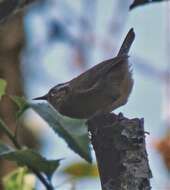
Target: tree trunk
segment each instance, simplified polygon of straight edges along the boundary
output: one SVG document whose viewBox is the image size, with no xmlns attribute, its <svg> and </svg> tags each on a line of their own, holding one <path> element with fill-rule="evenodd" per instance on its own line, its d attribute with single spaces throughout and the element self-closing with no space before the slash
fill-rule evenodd
<svg viewBox="0 0 170 190">
<path fill-rule="evenodd" d="M 20 67 L 20 52 L 23 46 L 24 39 L 23 22 L 23 18 L 21 14 L 18 14 L 8 20 L 8 21 L 0 25 L 0 78 L 6 79 L 7 83 L 7 89 L 6 93 L 9 95 L 17 95 L 21 96 L 23 95 L 21 74 Z M 16 107 L 9 98 L 10 97 L 4 96 L 1 101 L 0 104 L 0 116 L 7 124 L 13 131 L 16 126 L 16 120 L 15 115 L 16 111 Z M 0 167 L 0 178 L 11 169 L 12 165 L 8 162 L 2 163 L 2 161 L 1 160 Z M 0 139 L 4 138 L 3 134 L 0 134 Z"/>
<path fill-rule="evenodd" d="M 150 179 L 152 176 L 149 166 L 145 143 L 145 135 L 143 123 L 143 119 L 130 119 L 124 118 L 122 114 L 117 115 L 113 114 L 101 114 L 95 116 L 88 121 L 89 130 L 91 134 L 91 139 L 95 152 L 96 156 L 101 180 L 102 190 L 150 190 Z"/>
</svg>

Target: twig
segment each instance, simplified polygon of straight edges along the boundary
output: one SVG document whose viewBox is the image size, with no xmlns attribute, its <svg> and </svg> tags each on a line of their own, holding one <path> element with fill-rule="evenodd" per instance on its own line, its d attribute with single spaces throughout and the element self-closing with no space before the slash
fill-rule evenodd
<svg viewBox="0 0 170 190">
<path fill-rule="evenodd" d="M 3 131 L 12 142 L 17 149 L 21 149 L 21 146 L 20 146 L 12 132 L 10 131 L 8 127 L 6 127 L 6 125 L 0 118 L 0 130 L 2 130 L 2 133 Z"/>
</svg>

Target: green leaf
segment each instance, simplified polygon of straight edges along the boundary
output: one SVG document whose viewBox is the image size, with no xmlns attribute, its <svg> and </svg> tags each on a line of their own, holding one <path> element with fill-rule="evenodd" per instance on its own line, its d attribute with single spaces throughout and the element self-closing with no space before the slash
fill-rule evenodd
<svg viewBox="0 0 170 190">
<path fill-rule="evenodd" d="M 89 145 L 89 141 L 87 128 L 85 124 L 85 120 L 82 120 L 72 119 L 68 117 L 63 116 L 56 111 L 53 107 L 48 104 L 44 103 L 40 103 L 42 104 L 31 104 L 30 106 L 47 122 L 53 129 L 56 132 L 65 140 L 70 148 L 77 153 L 83 158 L 89 162 L 91 162 L 92 161 L 90 149 Z"/>
<path fill-rule="evenodd" d="M 147 4 L 160 2 L 169 1 L 167 0 L 134 0 L 132 4 L 130 6 L 130 10 L 138 6 L 142 5 L 146 5 Z"/>
<path fill-rule="evenodd" d="M 33 150 L 29 149 L 24 149 L 20 150 L 15 150 L 3 152 L 0 153 L 0 157 L 11 161 L 15 161 L 19 166 L 27 166 L 45 174 L 50 180 L 54 172 L 58 167 L 59 165 L 60 159 L 56 160 L 47 160 L 47 159 L 43 157 L 38 153 Z"/>
<path fill-rule="evenodd" d="M 5 95 L 5 92 L 7 84 L 5 80 L 0 78 L 0 101 L 3 95 Z"/>
<path fill-rule="evenodd" d="M 17 104 L 21 111 L 20 114 L 26 109 L 30 107 L 40 115 L 53 129 L 56 132 L 66 141 L 70 148 L 80 155 L 82 157 L 89 162 L 91 162 L 92 161 L 89 143 L 87 128 L 85 124 L 85 120 L 72 119 L 68 117 L 65 117 L 60 114 L 53 107 L 48 104 L 43 103 L 39 104 L 28 104 L 24 98 L 16 97 L 12 97 L 13 101 Z"/>
<path fill-rule="evenodd" d="M 68 174 L 72 176 L 73 177 L 79 178 L 92 177 L 98 177 L 99 175 L 98 173 L 98 169 L 96 165 L 92 164 L 85 163 L 83 162 L 78 162 L 80 163 L 75 163 L 68 166 L 64 168 L 63 172 L 66 174 Z"/>
<path fill-rule="evenodd" d="M 11 173 L 4 177 L 2 181 L 3 183 L 4 190 L 35 190 L 35 185 L 36 179 L 34 175 L 28 173 L 28 169 L 26 168 L 19 168 L 15 170 L 11 172 Z"/>
<path fill-rule="evenodd" d="M 29 105 L 24 97 L 14 96 L 10 96 L 10 97 L 14 103 L 18 106 L 19 110 L 16 114 L 17 119 L 18 118 L 23 114 L 25 110 L 29 108 Z"/>
</svg>

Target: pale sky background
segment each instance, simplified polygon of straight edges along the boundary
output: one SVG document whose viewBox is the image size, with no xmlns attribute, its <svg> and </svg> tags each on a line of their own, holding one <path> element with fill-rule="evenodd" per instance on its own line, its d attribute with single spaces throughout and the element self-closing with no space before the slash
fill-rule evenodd
<svg viewBox="0 0 170 190">
<path fill-rule="evenodd" d="M 100 48 L 96 48 L 89 60 L 87 68 L 114 55 L 116 51 L 120 46 L 124 37 L 130 28 L 133 27 L 136 34 L 136 38 L 130 52 L 130 60 L 132 64 L 135 84 L 127 105 L 115 111 L 118 112 L 123 112 L 125 116 L 132 118 L 137 117 L 145 119 L 145 130 L 151 134 L 146 137 L 147 143 L 147 149 L 149 156 L 149 162 L 153 174 L 152 183 L 153 190 L 166 190 L 168 185 L 168 175 L 164 167 L 161 156 L 153 149 L 152 144 L 154 140 L 163 136 L 166 132 L 164 112 L 164 106 L 165 87 L 162 81 L 155 77 L 150 76 L 141 71 L 139 65 L 134 63 L 143 62 L 163 71 L 166 69 L 167 59 L 166 39 L 170 37 L 167 34 L 167 2 L 148 5 L 139 7 L 127 13 L 127 6 L 124 7 L 124 13 L 117 11 L 117 19 L 123 23 L 122 27 L 114 40 L 116 41 L 118 47 L 113 47 L 113 51 L 109 52 L 103 52 Z M 53 6 L 46 7 L 39 9 L 30 10 L 26 16 L 25 21 L 25 25 L 28 45 L 25 54 L 32 51 L 32 56 L 23 61 L 23 67 L 27 93 L 30 100 L 34 97 L 45 94 L 49 88 L 60 82 L 65 82 L 83 71 L 69 63 L 71 54 L 69 50 L 71 48 L 64 43 L 55 41 L 48 43 L 47 38 L 47 21 L 52 18 L 57 19 L 62 18 L 62 14 L 63 8 L 59 6 L 56 12 L 56 5 L 54 2 Z M 80 160 L 79 156 L 68 149 L 66 144 L 48 127 L 44 126 L 42 131 L 42 135 L 44 147 L 42 149 L 43 154 L 51 158 L 55 158 L 66 157 L 65 165 L 71 161 Z M 109 22 L 114 5 L 112 0 L 105 1 L 100 0 L 97 9 L 96 17 L 91 19 L 97 20 L 94 29 L 99 37 L 103 37 L 108 28 Z M 77 190 L 81 189 L 82 185 L 84 190 L 100 189 L 99 179 L 90 181 L 84 180 L 77 185 Z M 80 1 L 65 0 L 64 2 L 69 4 L 75 11 L 72 12 L 75 14 L 81 13 L 81 8 Z M 62 190 L 68 190 L 67 184 L 59 188 Z M 77 34 L 76 27 L 72 29 L 75 35 Z M 112 42 L 111 36 L 107 36 Z M 58 179 L 61 177 L 57 175 Z"/>
</svg>

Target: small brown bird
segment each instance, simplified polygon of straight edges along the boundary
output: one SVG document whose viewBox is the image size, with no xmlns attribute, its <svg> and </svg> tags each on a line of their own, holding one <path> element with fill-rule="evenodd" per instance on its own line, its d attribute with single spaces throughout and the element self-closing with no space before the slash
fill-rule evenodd
<svg viewBox="0 0 170 190">
<path fill-rule="evenodd" d="M 46 100 L 57 110 L 63 115 L 68 116 L 74 118 L 88 118 L 94 114 L 98 112 L 110 112 L 123 105 L 127 102 L 129 96 L 133 86 L 133 82 L 131 70 L 128 61 L 128 53 L 133 42 L 135 37 L 135 34 L 132 27 L 129 31 L 116 57 L 102 62 L 96 65 L 83 73 L 77 77 L 65 83 L 59 84 L 50 89 L 48 93 L 41 97 L 36 98 L 33 100 Z"/>
</svg>

